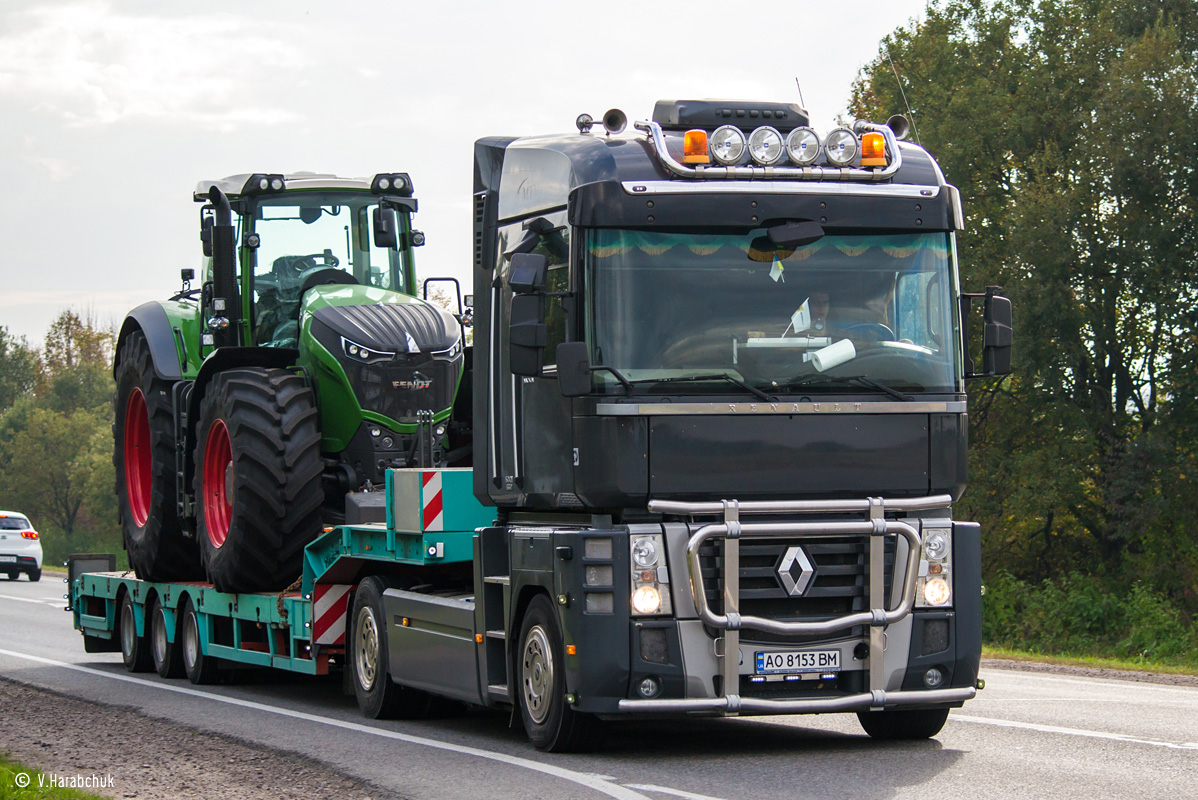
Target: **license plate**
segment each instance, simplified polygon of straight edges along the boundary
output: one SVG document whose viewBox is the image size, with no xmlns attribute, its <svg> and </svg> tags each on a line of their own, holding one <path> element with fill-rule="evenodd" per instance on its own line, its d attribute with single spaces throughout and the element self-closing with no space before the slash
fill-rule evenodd
<svg viewBox="0 0 1198 800">
<path fill-rule="evenodd" d="M 756 674 L 820 672 L 834 672 L 840 670 L 840 650 L 825 650 L 823 651 L 787 651 L 757 652 L 756 657 Z"/>
<path fill-rule="evenodd" d="M 15 563 L 17 560 L 17 556 L 0 556 L 0 563 Z"/>
</svg>

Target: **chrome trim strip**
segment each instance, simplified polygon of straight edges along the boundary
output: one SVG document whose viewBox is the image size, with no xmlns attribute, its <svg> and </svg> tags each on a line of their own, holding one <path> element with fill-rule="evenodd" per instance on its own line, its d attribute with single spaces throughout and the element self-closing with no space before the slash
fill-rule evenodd
<svg viewBox="0 0 1198 800">
<path fill-rule="evenodd" d="M 676 713 L 697 712 L 738 713 L 742 715 L 795 714 L 864 711 L 881 707 L 898 707 L 914 705 L 962 703 L 975 697 L 978 691 L 973 687 L 951 689 L 882 691 L 838 697 L 780 700 L 746 697 L 735 695 L 713 698 L 667 699 L 647 700 L 623 699 L 618 702 L 618 711 L 630 713 Z"/>
<path fill-rule="evenodd" d="M 692 168 L 679 163 L 668 151 L 660 124 L 653 121 L 636 121 L 633 127 L 647 134 L 653 143 L 661 162 L 673 173 L 683 178 L 722 179 L 791 179 L 877 182 L 890 178 L 898 171 L 902 163 L 901 151 L 896 138 L 888 126 L 859 121 L 854 127 L 854 134 L 859 136 L 862 131 L 881 132 L 893 160 L 884 169 L 876 170 L 846 167 L 829 167 L 727 166 Z"/>
<path fill-rule="evenodd" d="M 710 415 L 776 414 L 780 415 L 813 414 L 901 414 L 963 413 L 968 409 L 965 401 L 942 402 L 781 402 L 682 403 L 597 403 L 596 414 L 602 416 Z"/>
<path fill-rule="evenodd" d="M 926 199 L 938 197 L 942 187 L 935 186 L 904 184 L 877 185 L 833 183 L 785 183 L 754 181 L 725 180 L 717 183 L 694 183 L 675 181 L 623 181 L 622 185 L 626 193 L 637 196 L 646 195 L 717 193 L 790 194 L 805 195 L 892 197 L 906 199 Z"/>
<path fill-rule="evenodd" d="M 844 500 L 774 501 L 740 501 L 737 506 L 740 514 L 818 513 L 865 513 L 870 511 L 871 505 L 869 499 L 848 499 Z M 647 509 L 652 513 L 680 515 L 709 515 L 722 513 L 725 507 L 722 501 L 691 502 L 650 499 Z M 909 513 L 950 507 L 952 502 L 951 495 L 944 494 L 915 498 L 883 500 L 884 511 Z"/>
</svg>

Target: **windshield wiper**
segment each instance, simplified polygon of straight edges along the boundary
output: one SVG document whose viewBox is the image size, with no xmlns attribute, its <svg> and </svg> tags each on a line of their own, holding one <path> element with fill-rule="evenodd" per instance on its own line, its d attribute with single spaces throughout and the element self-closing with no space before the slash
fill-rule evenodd
<svg viewBox="0 0 1198 800">
<path fill-rule="evenodd" d="M 673 376 L 639 379 L 631 381 L 631 385 L 653 383 L 689 382 L 724 380 L 752 394 L 762 400 L 768 402 L 773 402 L 775 398 L 772 398 L 764 392 L 738 378 L 726 373 L 693 376 Z"/>
<path fill-rule="evenodd" d="M 804 386 L 831 385 L 842 383 L 853 383 L 883 392 L 901 401 L 913 401 L 914 397 L 865 376 L 837 376 L 807 375 L 777 387 L 781 389 L 796 389 Z"/>
</svg>

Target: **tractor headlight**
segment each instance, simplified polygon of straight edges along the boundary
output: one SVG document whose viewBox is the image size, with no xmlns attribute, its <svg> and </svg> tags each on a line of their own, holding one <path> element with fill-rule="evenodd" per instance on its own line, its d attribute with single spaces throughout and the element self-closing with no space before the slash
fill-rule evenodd
<svg viewBox="0 0 1198 800">
<path fill-rule="evenodd" d="M 354 360 L 362 363 L 371 364 L 380 363 L 392 360 L 395 356 L 395 352 L 377 351 L 358 344 L 342 337 L 341 341 L 345 355 Z"/>
<path fill-rule="evenodd" d="M 746 141 L 743 133 L 736 127 L 729 125 L 725 125 L 716 129 L 709 138 L 709 145 L 712 156 L 718 163 L 725 165 L 731 165 L 740 161 L 745 151 Z"/>
<path fill-rule="evenodd" d="M 774 127 L 764 126 L 756 129 L 751 133 L 748 142 L 748 150 L 753 161 L 764 166 L 775 164 L 782 158 L 784 151 L 783 141 L 781 135 Z"/>
<path fill-rule="evenodd" d="M 631 576 L 632 593 L 630 600 L 631 612 L 634 616 L 667 615 L 673 613 L 669 589 L 669 575 L 666 563 L 664 541 L 661 533 L 630 536 Z"/>
<path fill-rule="evenodd" d="M 853 132 L 845 128 L 838 128 L 829 133 L 825 140 L 824 149 L 829 163 L 838 167 L 845 167 L 850 165 L 858 153 L 858 144 L 857 139 Z"/>
</svg>

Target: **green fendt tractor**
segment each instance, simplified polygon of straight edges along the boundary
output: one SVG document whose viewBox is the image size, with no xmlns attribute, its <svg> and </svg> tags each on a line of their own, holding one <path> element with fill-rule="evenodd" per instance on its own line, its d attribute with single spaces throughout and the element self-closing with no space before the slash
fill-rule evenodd
<svg viewBox="0 0 1198 800">
<path fill-rule="evenodd" d="M 469 458 L 469 430 L 452 415 L 464 361 L 462 300 L 456 316 L 416 296 L 413 250 L 425 237 L 410 224 L 417 205 L 408 174 L 385 173 L 368 180 L 302 173 L 240 175 L 200 184 L 193 198 L 201 203 L 201 237 L 205 257 L 200 288 L 190 288 L 195 272 L 183 269 L 184 288 L 168 300 L 140 305 L 124 320 L 116 347 L 114 450 L 117 492 L 126 551 L 137 576 L 151 580 L 209 579 L 220 591 L 267 591 L 285 588 L 300 572 L 303 548 L 328 524 L 345 520 L 347 495 L 383 482 L 386 467 L 447 466 Z"/>
</svg>

